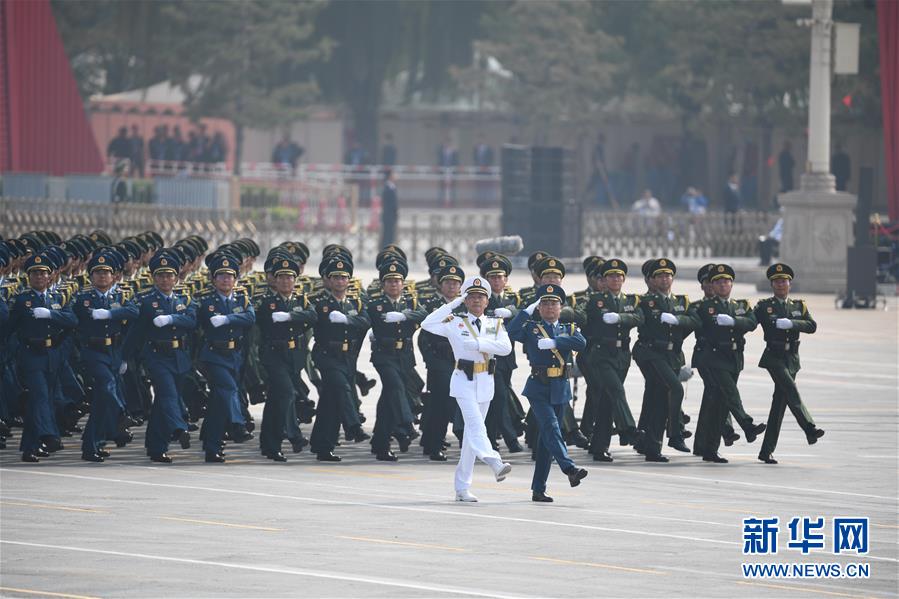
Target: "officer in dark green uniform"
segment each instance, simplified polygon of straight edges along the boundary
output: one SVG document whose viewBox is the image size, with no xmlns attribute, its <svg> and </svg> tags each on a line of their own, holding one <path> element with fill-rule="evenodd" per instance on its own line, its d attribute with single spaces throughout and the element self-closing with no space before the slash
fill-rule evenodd
<svg viewBox="0 0 899 599">
<path fill-rule="evenodd" d="M 774 382 L 775 388 L 765 434 L 758 459 L 768 464 L 776 464 L 773 454 L 777 443 L 786 407 L 788 407 L 806 436 L 808 444 L 814 444 L 825 432 L 817 428 L 812 417 L 801 400 L 795 381 L 800 365 L 798 350 L 800 333 L 812 334 L 818 329 L 804 301 L 791 299 L 789 294 L 795 271 L 789 266 L 781 262 L 770 266 L 766 272 L 775 296 L 759 301 L 754 310 L 755 316 L 764 331 L 766 346 L 758 366 L 766 369 Z"/>
<path fill-rule="evenodd" d="M 703 299 L 708 299 L 716 297 L 710 279 L 711 271 L 717 265 L 710 263 L 701 267 L 697 272 L 697 279 L 701 286 L 704 295 Z M 702 328 L 698 328 L 694 331 L 695 343 L 691 363 L 691 367 L 696 369 L 701 373 L 703 368 L 702 361 L 703 352 L 706 351 Z M 714 399 L 711 392 L 711 387 L 704 385 L 699 414 L 699 420 L 703 421 L 708 416 L 707 412 L 714 409 Z M 724 426 L 723 439 L 726 446 L 730 446 L 742 437 L 734 431 L 730 414 L 728 413 Z M 697 427 L 697 433 L 693 446 L 693 454 L 701 457 L 705 452 L 705 440 L 699 435 L 700 431 Z M 705 379 L 700 373 L 701 378 Z"/>
<path fill-rule="evenodd" d="M 765 424 L 753 424 L 753 419 L 744 411 L 737 384 L 739 375 L 744 365 L 745 334 L 754 330 L 757 326 L 756 318 L 747 301 L 730 299 L 735 273 L 731 265 L 719 264 L 713 267 L 710 278 L 716 297 L 704 299 L 691 307 L 689 314 L 696 328 L 701 327 L 704 347 L 702 360 L 705 384 L 710 386 L 715 402 L 715 409 L 706 411 L 707 419 L 701 419 L 697 426 L 697 436 L 703 440 L 703 460 L 716 463 L 728 463 L 718 452 L 724 425 L 728 412 L 732 413 L 744 431 L 748 442 L 752 443 L 765 428 Z"/>
<path fill-rule="evenodd" d="M 628 268 L 625 262 L 617 258 L 613 258 L 600 265 L 599 272 L 603 278 L 606 291 L 591 293 L 580 310 L 584 316 L 585 323 L 583 332 L 587 340 L 587 349 L 584 353 L 585 375 L 588 380 L 588 388 L 599 389 L 596 417 L 590 447 L 595 461 L 608 462 L 614 461 L 609 452 L 613 421 L 619 432 L 621 445 L 635 444 L 642 435 L 637 429 L 627 401 L 623 384 L 630 366 L 631 359 L 630 344 L 630 330 L 644 324 L 644 313 L 639 309 L 640 297 L 635 294 L 625 294 L 621 292 Z"/>
<path fill-rule="evenodd" d="M 501 435 L 510 453 L 515 453 L 524 451 L 517 438 L 522 428 L 521 420 L 524 413 L 512 390 L 511 381 L 513 370 L 517 368 L 514 348 L 507 356 L 496 356 L 496 369 L 494 375 L 494 394 L 486 418 L 487 433 L 494 450 L 498 449 L 496 439 Z M 506 285 L 512 269 L 511 261 L 505 256 L 487 251 L 479 257 L 480 274 L 489 282 L 491 292 L 485 314 L 491 317 L 502 318 L 506 326 L 517 313 L 520 303 L 518 294 Z"/>
<path fill-rule="evenodd" d="M 582 261 L 588 288 L 573 293 L 567 297 L 568 306 L 563 307 L 560 320 L 564 322 L 573 322 L 583 329 L 585 322 L 582 313 L 578 312 L 585 304 L 588 297 L 591 293 L 605 291 L 605 283 L 598 271 L 605 259 L 598 256 L 589 256 Z M 598 403 L 598 388 L 593 388 L 587 383 L 586 388 L 584 406 L 579 428 L 581 434 L 588 438 L 592 436 L 594 423 L 597 417 L 596 411 Z M 579 352 L 575 357 L 576 369 L 573 370 L 574 400 L 577 400 L 578 376 L 584 376 L 586 383 L 587 377 L 584 373 L 586 352 Z"/>
<path fill-rule="evenodd" d="M 533 300 L 535 296 L 536 290 L 540 285 L 540 276 L 535 267 L 545 258 L 550 254 L 543 250 L 539 250 L 532 253 L 528 258 L 528 268 L 532 278 L 533 284 L 529 286 L 521 288 L 518 292 L 521 305 L 529 305 Z"/>
<path fill-rule="evenodd" d="M 428 455 L 432 461 L 447 461 L 444 451 L 447 426 L 452 419 L 457 407 L 454 400 L 449 395 L 450 380 L 455 369 L 455 360 L 451 345 L 447 338 L 422 330 L 418 340 L 419 349 L 425 362 L 427 373 L 428 400 L 425 405 L 422 422 L 422 440 L 423 452 Z M 463 270 L 454 262 L 445 264 L 437 275 L 438 283 L 437 293 L 425 302 L 424 307 L 428 314 L 458 297 L 465 275 Z"/>
<path fill-rule="evenodd" d="M 338 255 L 327 260 L 321 269 L 323 276 L 329 280 L 328 287 L 314 299 L 313 304 L 317 316 L 314 328 L 315 343 L 312 353 L 315 363 L 321 374 L 321 386 L 316 418 L 311 435 L 311 448 L 319 461 L 340 462 L 341 458 L 332 452 L 337 444 L 341 420 L 350 428 L 350 435 L 354 434 L 357 428 L 361 430 L 356 409 L 354 389 L 357 351 L 371 324 L 361 298 L 348 296 L 347 290 L 353 270 L 353 264 L 348 258 Z"/>
<path fill-rule="evenodd" d="M 382 292 L 378 298 L 370 300 L 366 307 L 372 330 L 371 338 L 372 346 L 371 362 L 378 372 L 382 385 L 381 395 L 378 400 L 374 430 L 371 441 L 372 451 L 380 461 L 397 461 L 397 457 L 390 449 L 391 435 L 397 434 L 397 428 L 410 429 L 412 424 L 406 380 L 414 374 L 415 362 L 412 338 L 420 323 L 426 317 L 426 312 L 419 308 L 415 299 L 403 296 L 404 282 L 409 268 L 399 255 L 394 259 L 387 259 L 380 264 L 379 270 Z"/>
<path fill-rule="evenodd" d="M 667 462 L 668 458 L 661 454 L 662 438 L 667 428 L 668 446 L 680 451 L 689 451 L 683 440 L 683 426 L 681 415 L 684 392 L 678 376 L 683 363 L 682 345 L 684 337 L 694 328 L 693 322 L 687 315 L 690 300 L 684 295 L 675 295 L 670 293 L 677 267 L 668 258 L 659 258 L 650 263 L 647 272 L 653 291 L 642 296 L 638 308 L 643 312 L 644 322 L 639 328 L 639 336 L 633 352 L 634 358 L 644 376 L 646 385 L 644 401 L 646 413 L 644 442 L 634 447 L 644 452 L 646 461 L 655 462 Z"/>
<path fill-rule="evenodd" d="M 267 458 L 280 462 L 287 461 L 281 450 L 283 438 L 287 437 L 296 453 L 302 450 L 305 441 L 299 427 L 295 405 L 295 396 L 305 388 L 299 375 L 306 364 L 307 350 L 305 332 L 316 323 L 317 315 L 305 294 L 296 292 L 296 278 L 300 273 L 300 265 L 289 256 L 274 254 L 266 261 L 265 270 L 274 276 L 274 288 L 260 298 L 256 303 L 257 326 L 259 330 L 259 359 L 267 386 L 267 396 L 263 413 L 260 440 L 261 453 Z"/>
</svg>

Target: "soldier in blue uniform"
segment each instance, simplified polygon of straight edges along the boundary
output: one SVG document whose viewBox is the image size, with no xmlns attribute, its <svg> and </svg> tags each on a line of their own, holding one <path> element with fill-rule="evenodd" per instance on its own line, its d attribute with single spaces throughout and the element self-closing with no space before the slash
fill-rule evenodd
<svg viewBox="0 0 899 599">
<path fill-rule="evenodd" d="M 388 259 L 379 266 L 379 276 L 383 292 L 379 297 L 368 302 L 366 308 L 371 325 L 372 362 L 379 374 L 382 385 L 382 392 L 378 402 L 374 429 L 371 441 L 372 451 L 380 461 L 397 461 L 397 457 L 390 449 L 390 437 L 399 426 L 411 427 L 411 415 L 406 381 L 414 375 L 415 360 L 412 337 L 427 314 L 425 310 L 419 307 L 415 298 L 403 296 L 404 281 L 408 271 L 408 265 L 401 259 Z"/>
<path fill-rule="evenodd" d="M 306 332 L 316 323 L 317 315 L 305 293 L 298 293 L 295 287 L 302 266 L 290 256 L 274 253 L 266 262 L 265 271 L 273 276 L 274 287 L 259 299 L 256 307 L 257 323 L 260 332 L 259 345 L 259 360 L 264 371 L 267 388 L 266 402 L 263 412 L 260 440 L 261 454 L 277 462 L 287 462 L 281 450 L 283 439 L 287 437 L 295 453 L 299 453 L 306 443 L 298 423 L 295 399 L 298 393 L 305 393 L 300 374 L 306 363 L 307 357 Z"/>
<path fill-rule="evenodd" d="M 714 409 L 707 411 L 708 417 L 697 424 L 697 436 L 703 439 L 703 461 L 718 463 L 728 463 L 718 452 L 727 414 L 732 413 L 746 435 L 747 442 L 752 443 L 766 428 L 766 424 L 753 424 L 753 420 L 744 410 L 737 385 L 738 379 L 744 365 L 745 335 L 758 327 L 757 320 L 747 301 L 730 299 L 735 273 L 731 265 L 719 264 L 712 268 L 710 277 L 715 293 L 715 298 L 706 298 L 690 307 L 689 316 L 694 322 L 694 328 L 701 327 L 704 347 L 702 360 L 705 384 L 711 387 Z"/>
<path fill-rule="evenodd" d="M 128 368 L 122 357 L 123 325 L 138 316 L 139 311 L 128 291 L 113 284 L 115 270 L 117 266 L 116 257 L 110 252 L 101 251 L 88 262 L 87 269 L 92 287 L 83 290 L 74 297 L 73 310 L 78 319 L 78 337 L 82 366 L 93 389 L 90 414 L 82 436 L 82 460 L 101 463 L 110 454 L 101 447 L 116 429 L 120 417 L 124 411 L 124 404 L 118 377 Z"/>
<path fill-rule="evenodd" d="M 759 301 L 754 310 L 755 317 L 763 329 L 766 347 L 759 362 L 759 367 L 766 369 L 774 382 L 775 388 L 764 437 L 758 459 L 767 464 L 777 464 L 773 455 L 777 442 L 787 406 L 806 436 L 808 444 L 813 444 L 824 435 L 824 430 L 817 428 L 812 417 L 800 397 L 795 380 L 800 367 L 799 353 L 800 333 L 811 334 L 817 331 L 817 326 L 804 301 L 790 298 L 789 294 L 794 274 L 792 267 L 782 263 L 775 263 L 768 268 L 766 274 L 774 293 L 773 297 Z"/>
<path fill-rule="evenodd" d="M 13 300 L 6 333 L 17 335 L 19 343 L 17 362 L 22 384 L 27 391 L 23 430 L 20 446 L 23 462 L 36 462 L 63 447 L 60 441 L 60 433 L 53 414 L 52 401 L 59 391 L 59 374 L 62 364 L 61 346 L 67 331 L 76 327 L 77 319 L 61 293 L 49 290 L 52 274 L 50 257 L 43 254 L 32 254 L 25 263 L 24 270 L 28 278 L 29 288 L 18 293 Z"/>
<path fill-rule="evenodd" d="M 214 255 L 210 263 L 209 274 L 214 290 L 200 297 L 197 307 L 197 320 L 203 332 L 203 339 L 198 358 L 201 370 L 208 381 L 210 393 L 202 434 L 206 462 L 224 463 L 223 442 L 226 426 L 237 425 L 245 431 L 242 415 L 241 422 L 235 423 L 233 414 L 240 414 L 240 402 L 238 393 L 245 338 L 249 328 L 255 323 L 255 312 L 245 288 L 235 288 L 239 265 L 231 254 L 221 253 Z"/>
<path fill-rule="evenodd" d="M 347 256 L 337 256 L 326 259 L 321 269 L 323 277 L 328 278 L 328 287 L 314 299 L 316 322 L 314 328 L 315 343 L 312 354 L 322 379 L 316 417 L 311 436 L 311 448 L 319 461 L 338 462 L 342 459 L 332 452 L 337 444 L 341 420 L 349 427 L 350 436 L 362 431 L 356 408 L 353 386 L 355 382 L 357 351 L 370 326 L 370 321 L 361 299 L 357 297 L 349 297 L 347 291 L 354 266 Z"/>
<path fill-rule="evenodd" d="M 154 392 L 153 404 L 147 426 L 145 443 L 147 454 L 153 462 L 172 463 L 172 458 L 167 455 L 169 441 L 176 436 L 184 450 L 190 448 L 190 437 L 184 413 L 181 392 L 184 378 L 191 368 L 191 358 L 187 343 L 188 334 L 196 328 L 196 307 L 188 294 L 174 292 L 178 273 L 182 266 L 176 255 L 165 248 L 156 252 L 150 261 L 149 267 L 155 286 L 137 298 L 140 314 L 126 342 L 126 355 L 139 352 L 152 384 Z"/>
<path fill-rule="evenodd" d="M 587 342 L 574 323 L 560 324 L 559 319 L 562 306 L 565 302 L 565 292 L 559 285 L 545 284 L 538 288 L 535 295 L 536 300 L 515 316 L 510 323 L 508 331 L 510 339 L 521 342 L 531 366 L 531 372 L 523 392 L 530 402 L 532 412 L 539 428 L 539 445 L 531 488 L 533 502 L 553 502 L 552 498 L 546 495 L 546 483 L 553 459 L 559 465 L 572 487 L 578 486 L 583 478 L 587 476 L 587 470 L 577 467 L 569 456 L 560 428 L 564 406 L 568 405 L 572 398 L 568 374 L 571 351 L 584 351 Z M 538 315 L 530 318 L 539 307 Z"/>
</svg>

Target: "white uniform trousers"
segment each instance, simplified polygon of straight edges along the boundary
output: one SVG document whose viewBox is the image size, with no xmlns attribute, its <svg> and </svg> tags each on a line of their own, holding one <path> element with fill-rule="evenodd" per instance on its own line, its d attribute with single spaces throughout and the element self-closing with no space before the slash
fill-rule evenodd
<svg viewBox="0 0 899 599">
<path fill-rule="evenodd" d="M 500 470 L 503 464 L 500 454 L 492 449 L 486 430 L 485 419 L 490 405 L 490 401 L 478 402 L 472 398 L 456 398 L 464 420 L 464 428 L 461 455 L 455 473 L 455 488 L 456 492 L 468 490 L 471 486 L 474 466 L 477 458 L 490 466 L 494 474 Z"/>
</svg>

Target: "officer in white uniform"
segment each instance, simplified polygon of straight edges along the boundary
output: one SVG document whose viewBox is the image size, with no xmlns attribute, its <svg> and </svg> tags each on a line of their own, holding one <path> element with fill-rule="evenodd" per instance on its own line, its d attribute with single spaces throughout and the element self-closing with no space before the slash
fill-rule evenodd
<svg viewBox="0 0 899 599">
<path fill-rule="evenodd" d="M 486 432 L 485 419 L 494 391 L 495 355 L 508 355 L 513 349 L 502 319 L 484 316 L 490 293 L 489 283 L 481 277 L 471 277 L 463 283 L 461 296 L 432 312 L 420 325 L 425 331 L 448 338 L 453 350 L 456 364 L 450 383 L 450 394 L 458 403 L 464 419 L 464 431 L 461 455 L 455 474 L 456 501 L 474 502 L 478 499 L 469 492 L 475 461 L 477 457 L 493 469 L 497 482 L 503 481 L 511 470 L 511 464 L 503 462 L 500 455 L 492 448 Z M 452 314 L 463 302 L 467 312 L 463 314 Z"/>
</svg>

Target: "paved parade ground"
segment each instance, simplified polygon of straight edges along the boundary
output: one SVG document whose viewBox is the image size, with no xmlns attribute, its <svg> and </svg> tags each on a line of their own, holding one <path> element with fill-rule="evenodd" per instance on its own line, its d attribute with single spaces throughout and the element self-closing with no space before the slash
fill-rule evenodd
<svg viewBox="0 0 899 599">
<path fill-rule="evenodd" d="M 788 411 L 776 454 L 780 465 L 764 465 L 756 459 L 761 441 L 720 448 L 731 464 L 717 465 L 664 447 L 669 464 L 652 464 L 613 441 L 613 464 L 594 464 L 584 450 L 571 447 L 574 460 L 591 471 L 580 487 L 572 489 L 558 469 L 552 473 L 547 491 L 555 504 L 531 503 L 529 486 L 533 468 L 529 452 L 507 455 L 514 468 L 507 480 L 498 485 L 485 465 L 477 465 L 472 491 L 481 499 L 476 505 L 453 502 L 453 472 L 459 448 L 449 449 L 450 462 L 431 463 L 416 444 L 395 463 L 376 462 L 367 443 L 338 447 L 343 463 L 321 464 L 307 450 L 281 465 L 262 458 L 256 441 L 227 447 L 228 464 L 204 464 L 199 442 L 185 452 L 173 444 L 171 465 L 151 464 L 144 454 L 142 426 L 129 448 L 115 450 L 104 465 L 81 462 L 77 440 L 64 440 L 67 449 L 38 464 L 22 464 L 16 451 L 20 430 L 0 459 L 0 595 L 14 597 L 599 597 L 616 596 L 665 597 L 886 597 L 899 595 L 899 540 L 897 464 L 897 302 L 891 298 L 888 311 L 836 311 L 832 296 L 801 296 L 820 325 L 816 335 L 803 336 L 799 388 L 824 437 L 811 447 Z M 742 563 L 869 565 L 869 579 L 743 578 Z M 761 330 L 750 335 L 740 388 L 747 411 L 758 422 L 766 421 L 774 384 L 756 365 L 763 346 Z M 779 518 L 778 554 L 744 557 L 743 518 Z M 869 517 L 868 554 L 833 553 L 833 518 Z M 795 517 L 824 518 L 824 548 L 790 549 L 790 520 Z M 684 410 L 694 418 L 687 428 L 694 431 L 703 382 L 696 376 L 687 383 Z M 625 386 L 636 417 L 644 384 L 638 368 L 632 366 Z M 372 427 L 380 384 L 363 401 L 367 431 Z M 691 272 L 674 290 L 697 298 L 699 289 Z M 762 298 L 749 284 L 737 284 L 733 297 Z M 583 288 L 582 275 L 571 275 L 564 286 L 570 291 Z M 365 350 L 359 362 L 369 377 L 377 378 Z M 525 369 L 519 367 L 513 380 L 517 392 L 524 386 Z M 581 380 L 575 412 L 580 415 L 585 391 Z M 625 290 L 641 291 L 633 277 Z M 253 407 L 258 426 L 262 406 Z M 519 273 L 512 284 L 525 284 Z"/>
</svg>

